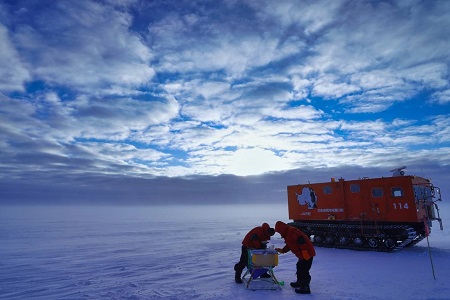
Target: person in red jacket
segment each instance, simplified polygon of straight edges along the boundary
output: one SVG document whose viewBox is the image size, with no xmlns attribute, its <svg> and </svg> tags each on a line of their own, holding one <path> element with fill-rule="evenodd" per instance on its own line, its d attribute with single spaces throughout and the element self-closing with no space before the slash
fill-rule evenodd
<svg viewBox="0 0 450 300">
<path fill-rule="evenodd" d="M 309 284 L 311 280 L 310 271 L 313 262 L 313 258 L 316 254 L 314 247 L 308 236 L 307 236 L 299 229 L 288 225 L 283 222 L 278 221 L 275 226 L 275 231 L 278 232 L 285 241 L 286 245 L 282 248 L 275 248 L 280 253 L 285 253 L 289 251 L 295 254 L 298 259 L 296 266 L 297 282 L 291 282 L 291 286 L 295 288 L 295 293 L 307 294 L 311 293 Z"/>
<path fill-rule="evenodd" d="M 241 275 L 248 262 L 248 249 L 265 249 L 270 238 L 275 232 L 274 228 L 271 228 L 268 223 L 263 223 L 262 226 L 255 227 L 247 233 L 242 242 L 242 250 L 239 262 L 235 264 L 234 268 L 235 272 L 235 283 L 242 283 Z M 271 276 L 269 275 L 263 274 L 261 277 Z"/>
</svg>

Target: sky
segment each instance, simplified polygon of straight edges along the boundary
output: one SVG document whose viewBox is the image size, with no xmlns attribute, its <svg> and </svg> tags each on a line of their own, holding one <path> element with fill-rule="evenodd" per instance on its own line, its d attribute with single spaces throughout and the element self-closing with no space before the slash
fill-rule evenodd
<svg viewBox="0 0 450 300">
<path fill-rule="evenodd" d="M 444 183 L 450 180 L 450 36 L 450 1 L 311 1 L 265 1 L 261 0 L 183 1 L 104 0 L 100 1 L 0 0 L 0 202 L 38 201 L 44 199 L 55 201 L 125 201 L 195 201 L 199 196 L 214 201 L 242 201 L 285 198 L 286 185 L 321 178 L 357 176 L 390 176 L 389 170 L 406 165 L 412 171 Z"/>
</svg>

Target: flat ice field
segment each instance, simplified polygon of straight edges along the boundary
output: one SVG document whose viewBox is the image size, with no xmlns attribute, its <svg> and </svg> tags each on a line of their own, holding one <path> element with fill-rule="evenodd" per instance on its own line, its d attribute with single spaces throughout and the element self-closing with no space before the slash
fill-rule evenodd
<svg viewBox="0 0 450 300">
<path fill-rule="evenodd" d="M 245 234 L 254 227 L 266 221 L 273 227 L 277 220 L 288 222 L 287 206 L 281 205 L 258 205 L 135 207 L 80 207 L 68 206 L 0 207 L 0 299 L 275 299 L 450 299 L 450 210 L 448 204 L 441 203 L 441 212 L 445 231 L 441 231 L 435 221 L 429 241 L 436 279 L 434 279 L 426 239 L 414 246 L 394 253 L 365 252 L 322 248 L 316 247 L 317 254 L 312 269 L 311 295 L 297 295 L 288 283 L 295 280 L 295 256 L 291 253 L 280 255 L 279 265 L 273 270 L 278 279 L 287 283 L 281 290 L 246 290 L 244 285 L 234 283 L 233 265 L 239 260 L 241 242 Z M 282 246 L 284 241 L 276 233 L 269 245 Z"/>
</svg>

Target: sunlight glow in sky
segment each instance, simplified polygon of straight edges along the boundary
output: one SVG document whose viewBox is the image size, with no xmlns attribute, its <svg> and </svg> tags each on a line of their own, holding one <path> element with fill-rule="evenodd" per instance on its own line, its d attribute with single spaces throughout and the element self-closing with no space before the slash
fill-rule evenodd
<svg viewBox="0 0 450 300">
<path fill-rule="evenodd" d="M 320 168 L 348 166 L 389 168 L 428 161 L 448 167 L 450 162 L 450 87 L 449 82 L 450 50 L 450 1 L 336 1 L 332 0 L 300 1 L 225 0 L 221 1 L 146 1 L 140 0 L 64 1 L 0 0 L 0 176 L 19 179 L 26 174 L 99 174 L 121 176 L 161 176 L 218 175 L 223 174 L 250 175 L 303 168 Z"/>
</svg>

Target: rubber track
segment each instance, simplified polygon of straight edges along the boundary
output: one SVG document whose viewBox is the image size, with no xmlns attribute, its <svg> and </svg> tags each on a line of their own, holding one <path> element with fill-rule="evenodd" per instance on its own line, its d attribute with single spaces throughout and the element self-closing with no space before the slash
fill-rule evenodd
<svg viewBox="0 0 450 300">
<path fill-rule="evenodd" d="M 310 232 L 324 236 L 329 235 L 335 235 L 335 239 L 334 243 L 330 244 L 323 242 L 319 244 L 313 243 L 317 246 L 321 247 L 358 250 L 367 251 L 392 252 L 400 250 L 406 246 L 413 245 L 421 241 L 425 237 L 417 234 L 414 228 L 408 225 L 367 225 L 345 224 L 323 224 L 311 223 L 294 222 L 288 224 L 295 227 L 296 227 L 308 234 Z M 378 232 L 378 235 L 368 234 L 363 234 L 362 237 L 366 239 L 371 238 L 375 238 L 378 240 L 379 244 L 377 248 L 372 248 L 365 241 L 363 246 L 357 246 L 353 244 L 353 238 L 350 236 L 361 236 L 361 232 Z M 391 248 L 386 248 L 382 242 L 383 237 L 391 238 L 395 241 L 397 241 L 395 247 Z M 349 242 L 345 245 L 338 244 L 336 239 L 340 236 L 342 232 L 346 232 L 345 236 L 349 238 Z M 391 231 L 398 232 L 397 234 L 390 234 Z"/>
</svg>

